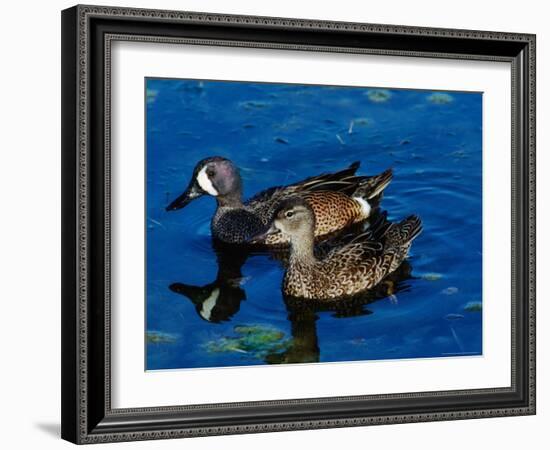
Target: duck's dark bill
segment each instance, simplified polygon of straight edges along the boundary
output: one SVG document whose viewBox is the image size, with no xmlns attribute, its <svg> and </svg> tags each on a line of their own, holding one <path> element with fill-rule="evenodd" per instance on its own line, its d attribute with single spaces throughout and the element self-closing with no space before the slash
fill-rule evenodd
<svg viewBox="0 0 550 450">
<path fill-rule="evenodd" d="M 278 229 L 273 225 L 271 225 L 267 230 L 263 232 L 249 238 L 247 242 L 250 244 L 259 244 L 264 243 L 268 236 L 273 235 L 280 233 L 280 230 Z"/>
<path fill-rule="evenodd" d="M 166 211 L 172 211 L 181 209 L 188 205 L 191 201 L 203 195 L 205 193 L 195 185 L 191 185 L 187 190 L 172 202 L 166 207 Z"/>
</svg>

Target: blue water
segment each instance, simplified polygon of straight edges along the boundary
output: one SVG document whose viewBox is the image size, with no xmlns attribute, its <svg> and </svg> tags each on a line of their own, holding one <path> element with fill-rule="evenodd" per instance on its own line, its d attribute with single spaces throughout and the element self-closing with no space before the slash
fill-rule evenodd
<svg viewBox="0 0 550 450">
<path fill-rule="evenodd" d="M 147 369 L 192 368 L 249 365 L 289 362 L 320 362 L 478 355 L 482 353 L 482 94 L 470 93 L 276 84 L 162 79 L 146 80 L 147 125 L 147 288 L 146 313 Z M 186 188 L 197 160 L 214 155 L 227 156 L 240 167 L 246 198 L 263 189 L 342 168 L 357 160 L 361 161 L 360 174 L 375 174 L 393 166 L 394 178 L 381 203 L 392 221 L 417 213 L 423 221 L 423 233 L 414 241 L 408 261 L 400 271 L 363 303 L 322 308 L 286 304 L 280 290 L 283 273 L 281 262 L 268 254 L 229 254 L 212 247 L 209 224 L 216 207 L 213 197 L 201 197 L 180 211 L 165 212 L 165 206 Z M 210 312 L 201 301 L 213 296 L 219 300 Z"/>
</svg>

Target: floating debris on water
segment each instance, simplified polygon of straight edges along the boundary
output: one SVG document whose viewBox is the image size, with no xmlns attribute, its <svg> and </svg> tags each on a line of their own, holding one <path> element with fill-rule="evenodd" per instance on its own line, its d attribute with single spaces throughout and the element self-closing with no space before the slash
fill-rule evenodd
<svg viewBox="0 0 550 450">
<path fill-rule="evenodd" d="M 420 278 L 421 278 L 428 281 L 437 281 L 439 280 L 444 276 L 442 275 L 443 274 L 430 272 L 430 273 L 423 274 Z"/>
<path fill-rule="evenodd" d="M 451 103 L 454 100 L 452 96 L 448 94 L 444 93 L 433 93 L 427 97 L 427 99 L 430 103 L 442 105 Z"/>
<path fill-rule="evenodd" d="M 373 122 L 369 119 L 364 117 L 361 117 L 351 120 L 348 129 L 348 134 L 352 134 L 355 126 L 359 127 L 363 127 L 370 126 Z"/>
<path fill-rule="evenodd" d="M 366 345 L 367 341 L 365 338 L 361 337 L 357 337 L 350 340 L 351 344 L 356 345 Z"/>
<path fill-rule="evenodd" d="M 167 228 L 162 223 L 154 219 L 150 218 L 147 219 L 152 222 L 154 224 L 159 226 L 163 228 Z"/>
<path fill-rule="evenodd" d="M 254 110 L 263 109 L 269 106 L 269 103 L 261 101 L 250 100 L 248 101 L 244 101 L 239 103 L 239 106 L 245 109 L 250 110 Z"/>
<path fill-rule="evenodd" d="M 345 141 L 343 140 L 339 134 L 336 134 L 336 137 L 339 142 L 341 145 L 345 145 Z"/>
<path fill-rule="evenodd" d="M 464 352 L 464 347 L 461 340 L 453 326 L 451 324 L 450 329 L 451 333 L 454 340 L 456 344 L 462 353 Z"/>
<path fill-rule="evenodd" d="M 459 320 L 464 318 L 464 316 L 460 314 L 452 313 L 445 315 L 445 319 L 450 320 Z"/>
<path fill-rule="evenodd" d="M 263 157 L 259 160 L 264 163 L 271 161 L 270 160 L 270 159 L 265 157 Z"/>
<path fill-rule="evenodd" d="M 367 91 L 367 95 L 368 99 L 372 102 L 378 103 L 382 103 L 386 102 L 390 99 L 392 95 L 390 91 L 383 89 L 372 89 Z"/>
<path fill-rule="evenodd" d="M 482 303 L 478 301 L 470 301 L 472 302 L 468 302 L 464 307 L 464 311 L 469 312 L 481 312 L 482 310 Z"/>
<path fill-rule="evenodd" d="M 445 295 L 453 295 L 457 293 L 459 291 L 457 287 L 449 287 L 447 288 L 442 290 L 441 293 Z"/>
<path fill-rule="evenodd" d="M 177 336 L 172 334 L 156 331 L 146 331 L 146 339 L 147 343 L 154 344 L 175 343 L 177 340 Z"/>
<path fill-rule="evenodd" d="M 276 144 L 277 143 L 288 145 L 289 144 L 288 140 L 285 139 L 280 137 L 276 137 L 275 140 Z"/>
<path fill-rule="evenodd" d="M 462 159 L 462 158 L 466 158 L 467 156 L 466 152 L 463 150 L 458 150 L 451 153 L 450 152 L 450 156 L 451 156 Z"/>
<path fill-rule="evenodd" d="M 358 127 L 368 127 L 372 125 L 372 120 L 366 117 L 356 117 L 358 118 L 352 120 L 349 124 L 348 130 L 348 134 L 352 134 L 353 132 L 353 128 L 357 126 Z"/>
<path fill-rule="evenodd" d="M 448 337 L 446 336 L 437 336 L 432 339 L 432 343 L 436 345 L 448 345 L 448 344 L 453 341 Z"/>
<path fill-rule="evenodd" d="M 366 338 L 358 336 L 348 341 L 353 345 L 367 347 L 376 348 L 383 344 L 387 337 L 386 335 L 379 336 L 370 338 Z"/>
<path fill-rule="evenodd" d="M 372 120 L 368 118 L 364 117 L 362 117 L 354 119 L 355 124 L 359 126 L 368 126 L 372 124 Z"/>
<path fill-rule="evenodd" d="M 284 351 L 288 349 L 291 343 L 291 339 L 285 339 L 285 332 L 270 326 L 258 325 L 238 325 L 233 328 L 235 336 L 226 336 L 207 342 L 205 345 L 206 350 L 212 353 L 221 353 L 234 352 L 246 354 L 258 359 L 262 359 L 269 354 Z"/>
<path fill-rule="evenodd" d="M 156 99 L 158 95 L 159 91 L 154 89 L 147 89 L 146 92 L 146 100 L 147 104 L 153 104 Z"/>
<path fill-rule="evenodd" d="M 179 86 L 177 90 L 185 92 L 198 94 L 202 93 L 205 87 L 203 81 L 195 82 L 193 82 L 190 80 L 185 83 L 180 86 Z"/>
</svg>

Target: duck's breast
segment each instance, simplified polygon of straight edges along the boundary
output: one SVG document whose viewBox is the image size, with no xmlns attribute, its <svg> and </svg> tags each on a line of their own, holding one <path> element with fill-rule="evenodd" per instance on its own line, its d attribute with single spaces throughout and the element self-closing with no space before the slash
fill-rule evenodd
<svg viewBox="0 0 550 450">
<path fill-rule="evenodd" d="M 244 209 L 229 209 L 222 211 L 218 211 L 214 217 L 211 225 L 212 231 L 212 235 L 216 238 L 224 242 L 234 244 L 242 244 L 247 243 L 248 239 L 263 231 L 265 227 L 261 220 L 254 214 Z"/>
</svg>

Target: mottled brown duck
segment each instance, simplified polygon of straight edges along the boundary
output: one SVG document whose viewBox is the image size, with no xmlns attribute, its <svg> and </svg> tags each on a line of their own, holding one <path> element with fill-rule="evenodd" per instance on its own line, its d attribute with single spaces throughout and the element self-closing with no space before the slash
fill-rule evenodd
<svg viewBox="0 0 550 450">
<path fill-rule="evenodd" d="M 304 198 L 294 197 L 283 201 L 275 212 L 269 229 L 251 240 L 263 239 L 267 236 L 282 234 L 287 236 L 290 241 L 290 259 L 284 276 L 283 291 L 286 296 L 315 300 L 331 300 L 349 297 L 374 288 L 387 276 L 396 270 L 407 256 L 413 240 L 420 234 L 422 227 L 420 218 L 413 215 L 398 223 L 390 223 L 386 221 L 358 234 L 336 240 L 332 249 L 321 256 L 315 250 L 314 232 L 315 226 L 315 214 Z"/>
</svg>

